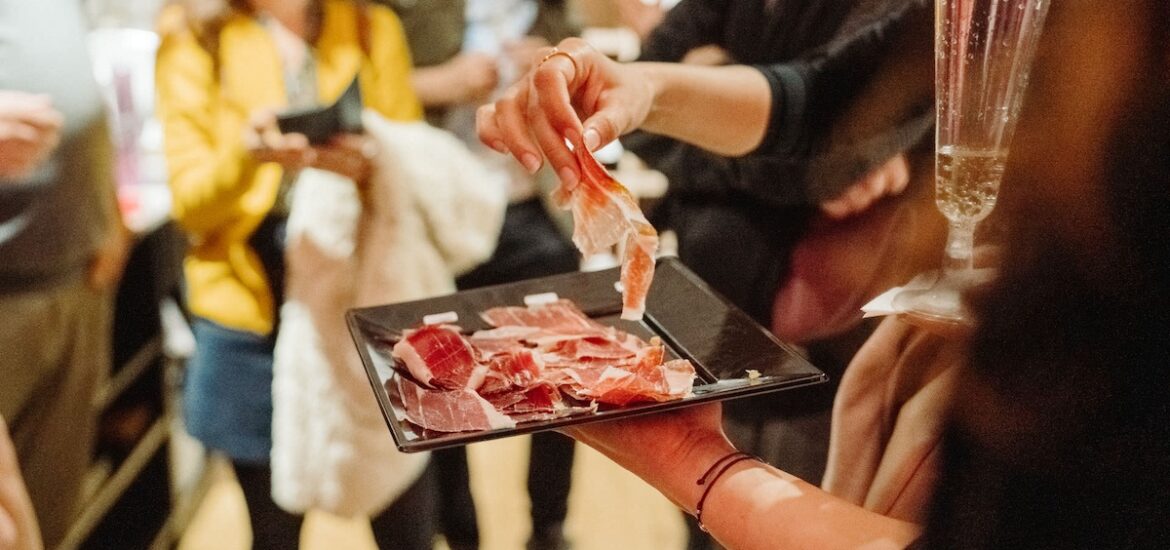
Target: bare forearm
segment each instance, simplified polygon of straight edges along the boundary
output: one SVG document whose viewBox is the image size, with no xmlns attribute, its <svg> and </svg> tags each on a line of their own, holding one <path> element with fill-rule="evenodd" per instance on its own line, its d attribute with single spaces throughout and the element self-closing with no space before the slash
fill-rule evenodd
<svg viewBox="0 0 1170 550">
<path fill-rule="evenodd" d="M 915 525 L 883 516 L 837 498 L 802 480 L 752 459 L 736 463 L 716 480 L 703 504 L 702 521 L 711 534 L 726 547 L 735 549 L 832 548 L 903 548 L 913 541 L 920 531 Z M 704 487 L 695 483 L 712 464 L 731 449 L 726 445 L 710 444 L 698 446 L 681 459 L 676 457 L 666 464 L 634 471 L 687 512 L 693 513 Z"/>
<path fill-rule="evenodd" d="M 830 495 L 817 487 L 776 469 L 756 462 L 745 462 L 735 466 L 720 478 L 704 503 L 703 521 L 711 533 L 726 547 L 744 550 L 790 548 L 842 548 L 901 549 L 910 544 L 919 533 L 918 526 L 881 515 Z"/>
<path fill-rule="evenodd" d="M 772 104 L 771 90 L 765 77 L 757 70 L 748 66 L 706 67 L 660 63 L 639 63 L 634 65 L 645 75 L 655 92 L 650 110 L 642 129 L 678 139 L 722 155 L 735 156 L 746 154 L 759 145 L 767 127 Z"/>
<path fill-rule="evenodd" d="M 422 105 L 428 108 L 441 107 L 472 102 L 477 103 L 487 98 L 499 83 L 495 57 L 481 53 L 463 53 L 439 65 L 414 69 L 411 78 L 411 84 Z"/>
<path fill-rule="evenodd" d="M 416 68 L 411 76 L 411 84 L 422 105 L 427 108 L 440 107 L 458 103 L 461 98 L 457 97 L 456 89 L 451 85 L 446 73 L 446 67 L 441 65 L 434 67 Z"/>
</svg>

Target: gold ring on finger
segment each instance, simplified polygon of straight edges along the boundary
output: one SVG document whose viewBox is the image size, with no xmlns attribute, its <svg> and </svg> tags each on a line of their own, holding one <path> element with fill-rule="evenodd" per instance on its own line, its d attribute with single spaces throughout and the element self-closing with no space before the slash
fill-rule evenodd
<svg viewBox="0 0 1170 550">
<path fill-rule="evenodd" d="M 554 46 L 551 51 L 542 58 L 539 64 L 541 65 L 553 57 L 558 56 L 563 56 L 571 62 L 574 68 L 574 73 L 579 72 L 579 67 L 574 57 L 570 53 L 560 50 Z"/>
</svg>

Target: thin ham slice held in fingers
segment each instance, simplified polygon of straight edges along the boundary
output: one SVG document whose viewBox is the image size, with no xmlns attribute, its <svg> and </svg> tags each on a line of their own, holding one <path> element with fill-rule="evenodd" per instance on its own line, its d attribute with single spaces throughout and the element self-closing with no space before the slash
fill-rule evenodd
<svg viewBox="0 0 1170 550">
<path fill-rule="evenodd" d="M 581 169 L 581 181 L 571 190 L 565 190 L 563 183 L 554 194 L 554 200 L 562 208 L 571 210 L 574 221 L 573 241 L 579 250 L 587 256 L 602 252 L 619 243 L 624 243 L 621 276 L 623 299 L 622 319 L 640 320 L 644 312 L 646 296 L 654 274 L 654 255 L 658 246 L 657 232 L 641 211 L 636 200 L 622 184 L 614 180 L 583 144 L 575 143 L 573 149 Z"/>
</svg>

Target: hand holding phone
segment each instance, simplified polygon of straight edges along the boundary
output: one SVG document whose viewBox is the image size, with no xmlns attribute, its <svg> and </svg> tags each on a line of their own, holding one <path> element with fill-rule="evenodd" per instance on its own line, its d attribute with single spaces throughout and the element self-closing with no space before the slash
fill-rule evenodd
<svg viewBox="0 0 1170 550">
<path fill-rule="evenodd" d="M 363 106 L 358 79 L 355 78 L 335 103 L 327 106 L 291 111 L 276 116 L 276 122 L 280 131 L 286 134 L 295 133 L 303 135 L 312 145 L 322 145 L 327 143 L 339 134 L 350 133 L 355 134 L 362 133 L 361 113 Z"/>
</svg>

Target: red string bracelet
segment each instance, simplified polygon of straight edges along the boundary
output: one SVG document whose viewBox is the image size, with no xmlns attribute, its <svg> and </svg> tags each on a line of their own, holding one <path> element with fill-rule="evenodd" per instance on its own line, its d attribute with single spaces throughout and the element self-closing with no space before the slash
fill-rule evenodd
<svg viewBox="0 0 1170 550">
<path fill-rule="evenodd" d="M 695 515 L 698 526 L 704 533 L 708 531 L 702 521 L 703 505 L 708 495 L 716 482 L 730 467 L 739 462 L 747 460 L 760 460 L 759 458 L 749 453 L 737 451 L 722 457 L 713 463 L 703 475 L 696 482 L 697 485 L 706 485 L 696 505 L 696 510 Z"/>
</svg>

